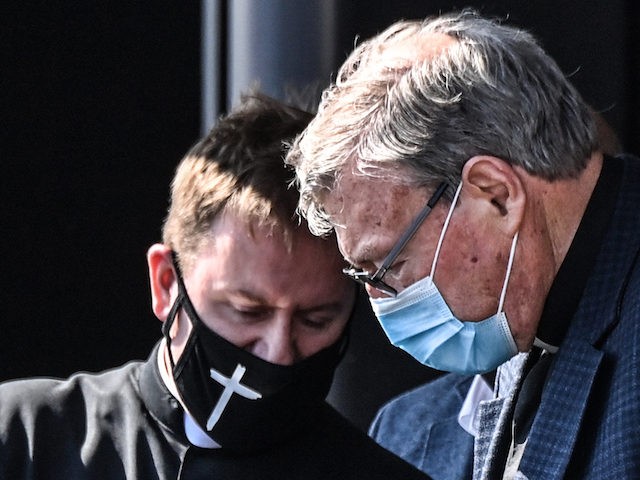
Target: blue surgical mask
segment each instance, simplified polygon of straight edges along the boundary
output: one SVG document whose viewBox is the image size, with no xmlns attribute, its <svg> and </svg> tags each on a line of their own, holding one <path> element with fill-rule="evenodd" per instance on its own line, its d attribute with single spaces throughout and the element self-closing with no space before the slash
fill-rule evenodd
<svg viewBox="0 0 640 480">
<path fill-rule="evenodd" d="M 454 208 L 461 190 L 461 184 L 457 190 L 443 227 L 435 253 L 430 275 L 409 286 L 393 298 L 370 298 L 371 305 L 382 327 L 392 344 L 406 351 L 420 362 L 438 370 L 467 374 L 483 373 L 493 370 L 516 354 L 518 350 L 512 335 L 503 309 L 503 305 L 518 238 L 517 232 L 513 239 L 497 313 L 489 318 L 475 322 L 461 321 L 454 316 L 433 280 L 436 265 L 442 243 Z"/>
</svg>

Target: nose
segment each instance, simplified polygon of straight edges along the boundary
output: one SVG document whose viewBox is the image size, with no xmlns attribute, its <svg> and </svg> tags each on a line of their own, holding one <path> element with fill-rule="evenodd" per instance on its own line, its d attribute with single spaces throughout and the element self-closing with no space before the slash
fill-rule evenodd
<svg viewBox="0 0 640 480">
<path fill-rule="evenodd" d="M 253 354 L 268 362 L 281 365 L 291 365 L 297 361 L 299 356 L 297 350 L 291 327 L 292 321 L 290 318 L 280 318 L 273 321 L 270 325 L 266 326 L 261 336 L 254 344 L 252 351 Z"/>
</svg>

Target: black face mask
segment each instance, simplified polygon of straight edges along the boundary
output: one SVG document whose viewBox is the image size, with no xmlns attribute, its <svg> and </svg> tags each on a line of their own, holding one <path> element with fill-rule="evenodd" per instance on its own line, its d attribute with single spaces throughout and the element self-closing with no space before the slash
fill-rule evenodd
<svg viewBox="0 0 640 480">
<path fill-rule="evenodd" d="M 274 364 L 261 359 L 229 342 L 206 327 L 196 312 L 187 294 L 183 281 L 178 273 L 178 296 L 163 327 L 176 386 L 189 413 L 206 433 L 225 449 L 247 452 L 267 447 L 292 437 L 306 424 L 305 420 L 321 405 L 330 388 L 335 370 L 346 349 L 348 335 L 344 334 L 336 343 L 301 361 L 289 366 Z M 194 326 L 182 354 L 176 364 L 171 354 L 169 330 L 181 307 Z"/>
</svg>

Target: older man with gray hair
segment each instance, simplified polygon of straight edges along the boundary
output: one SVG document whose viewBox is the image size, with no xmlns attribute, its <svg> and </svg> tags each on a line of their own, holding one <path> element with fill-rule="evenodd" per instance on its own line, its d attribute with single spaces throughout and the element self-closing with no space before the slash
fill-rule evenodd
<svg viewBox="0 0 640 480">
<path fill-rule="evenodd" d="M 483 373 L 498 368 L 492 398 L 480 403 L 474 450 L 474 478 L 634 478 L 640 470 L 640 287 L 640 163 L 632 156 L 609 157 L 602 152 L 591 110 L 530 33 L 466 11 L 415 22 L 401 21 L 357 48 L 346 61 L 333 84 L 325 92 L 316 117 L 294 144 L 286 160 L 295 166 L 301 193 L 300 208 L 314 234 L 335 230 L 343 256 L 353 265 L 344 273 L 366 286 L 374 311 L 391 342 L 432 368 L 465 374 Z"/>
</svg>

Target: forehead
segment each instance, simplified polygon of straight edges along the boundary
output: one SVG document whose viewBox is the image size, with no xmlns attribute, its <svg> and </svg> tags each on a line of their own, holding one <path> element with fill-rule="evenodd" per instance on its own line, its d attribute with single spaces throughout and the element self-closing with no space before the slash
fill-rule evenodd
<svg viewBox="0 0 640 480">
<path fill-rule="evenodd" d="M 362 175 L 349 173 L 341 176 L 331 197 L 325 200 L 325 208 L 334 225 L 340 249 L 347 260 L 353 263 L 359 263 L 363 260 L 372 260 L 397 240 L 403 230 L 422 207 L 427 198 L 424 189 L 409 186 L 397 179 Z"/>
<path fill-rule="evenodd" d="M 324 239 L 313 236 L 304 225 L 295 228 L 288 243 L 280 230 L 248 223 L 231 213 L 225 213 L 215 220 L 211 228 L 210 240 L 199 249 L 193 269 L 193 275 L 206 284 L 206 288 L 217 290 L 241 290 L 250 291 L 266 299 L 277 301 L 288 299 L 303 302 L 314 298 L 318 300 L 324 296 L 332 296 L 334 291 L 344 290 L 341 282 L 350 281 L 340 273 L 344 263 L 333 238 Z"/>
<path fill-rule="evenodd" d="M 265 260 L 276 258 L 282 262 L 282 257 L 291 258 L 297 261 L 297 257 L 308 256 L 312 252 L 311 258 L 340 257 L 332 238 L 319 238 L 311 234 L 305 223 L 288 225 L 286 231 L 279 220 L 265 222 L 226 210 L 214 220 L 210 228 L 209 235 L 201 252 L 206 254 L 212 247 L 219 253 L 251 253 L 255 250 L 262 253 Z"/>
<path fill-rule="evenodd" d="M 414 197 L 423 197 L 424 195 L 421 189 L 409 184 L 411 173 L 398 170 L 381 170 L 375 173 L 369 174 L 345 170 L 337 179 L 333 190 L 323 198 L 323 206 L 334 225 L 339 226 L 341 218 L 352 221 L 374 220 L 374 223 L 379 223 L 389 216 L 402 209 L 402 205 Z"/>
</svg>

